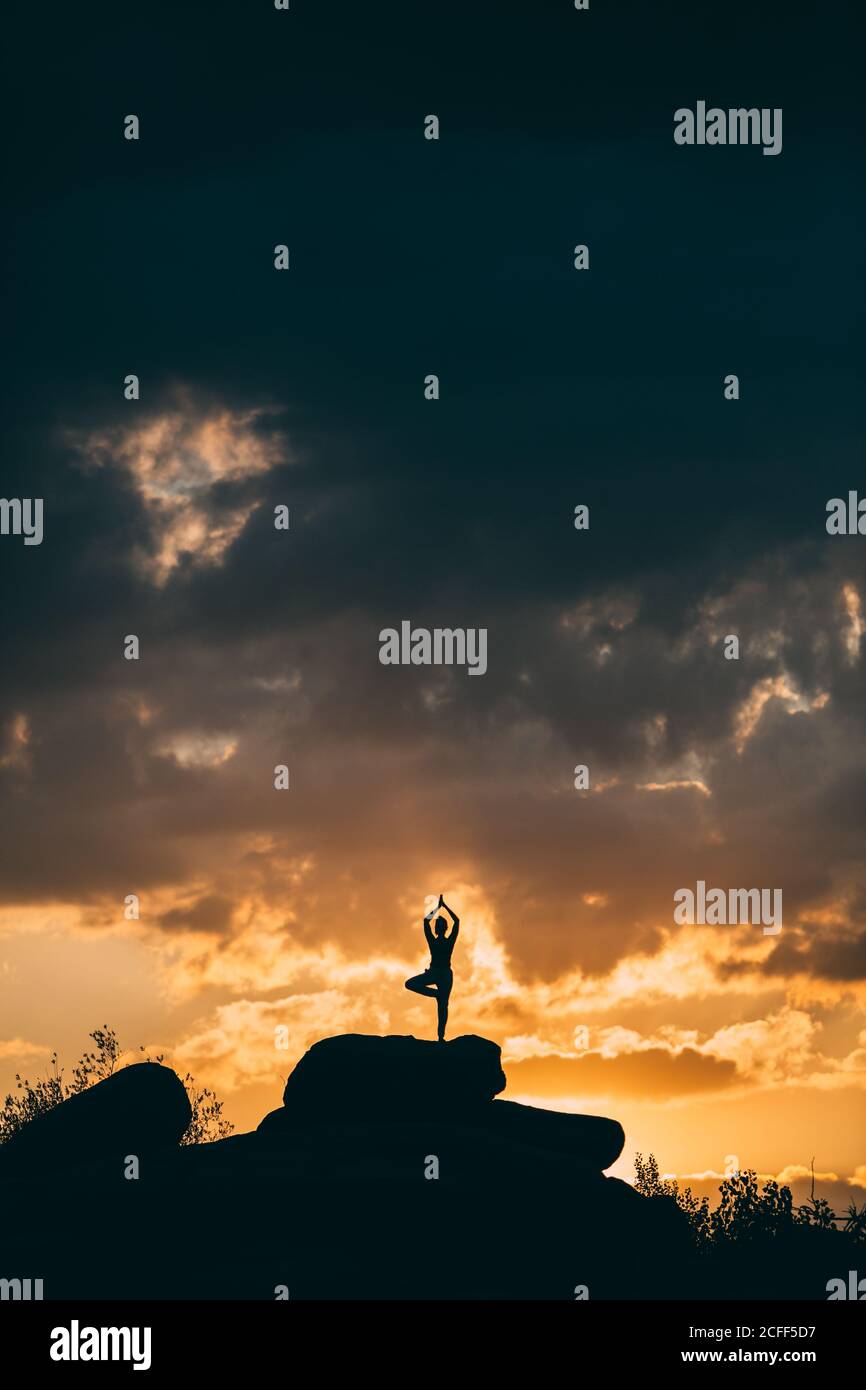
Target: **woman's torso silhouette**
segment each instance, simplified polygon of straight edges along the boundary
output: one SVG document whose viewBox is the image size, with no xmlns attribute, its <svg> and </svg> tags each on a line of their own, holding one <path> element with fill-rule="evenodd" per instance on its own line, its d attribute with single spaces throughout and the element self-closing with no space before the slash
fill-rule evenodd
<svg viewBox="0 0 866 1390">
<path fill-rule="evenodd" d="M 451 937 L 431 935 L 428 939 L 431 961 L 431 969 L 438 970 L 446 969 L 450 970 L 451 957 L 455 940 Z"/>
</svg>

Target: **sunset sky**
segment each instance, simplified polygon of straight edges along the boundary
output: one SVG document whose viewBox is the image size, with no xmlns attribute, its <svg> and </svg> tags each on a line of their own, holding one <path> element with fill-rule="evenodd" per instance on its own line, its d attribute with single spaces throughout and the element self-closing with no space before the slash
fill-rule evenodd
<svg viewBox="0 0 866 1390">
<path fill-rule="evenodd" d="M 217 1089 L 239 1130 L 279 1104 L 285 1074 L 315 1039 L 347 1031 L 435 1034 L 435 1005 L 402 989 L 427 960 L 420 926 L 427 896 L 443 892 L 462 919 L 448 1034 L 478 1033 L 501 1044 L 510 1098 L 619 1118 L 628 1140 L 616 1174 L 630 1177 L 635 1149 L 713 1190 L 729 1159 L 802 1186 L 813 1155 L 821 1193 L 837 1204 L 866 1197 L 866 537 L 826 535 L 826 501 L 866 485 L 862 446 L 863 193 L 850 176 L 858 121 L 852 42 L 801 6 L 766 5 L 764 19 L 693 32 L 690 6 L 485 4 L 410 14 L 411 7 L 293 4 L 288 14 L 234 3 L 111 11 L 83 46 L 71 12 L 41 38 L 44 67 L 10 75 L 23 140 L 13 153 L 17 208 L 10 296 L 17 355 L 6 373 L 4 496 L 45 498 L 43 545 L 0 536 L 0 1090 L 44 1070 L 55 1047 L 70 1066 L 103 1022 Z M 673 111 L 698 99 L 784 109 L 784 153 L 675 146 Z M 380 665 L 379 631 L 412 624 L 488 629 L 488 672 Z M 711 887 L 782 889 L 784 928 L 673 925 L 673 893 L 702 879 Z M 590 272 L 573 270 L 574 244 L 590 245 Z M 141 376 L 141 401 L 122 399 L 128 372 Z M 723 400 L 726 373 L 740 374 L 741 400 Z M 140 114 L 141 141 L 122 139 L 128 112 Z M 274 271 L 276 243 L 290 245 L 291 270 Z M 426 374 L 440 374 L 441 400 L 424 400 Z M 139 635 L 140 661 L 122 659 L 126 634 Z M 740 635 L 740 660 L 723 659 L 725 635 Z M 123 920 L 126 895 L 140 896 L 140 921 Z M 290 531 L 273 529 L 276 505 L 291 507 Z M 290 767 L 290 790 L 274 790 L 274 765 Z M 422 138 L 429 112 L 441 119 L 439 142 Z M 575 765 L 589 766 L 590 790 L 574 790 Z M 590 530 L 572 526 L 579 503 L 590 506 Z"/>
</svg>

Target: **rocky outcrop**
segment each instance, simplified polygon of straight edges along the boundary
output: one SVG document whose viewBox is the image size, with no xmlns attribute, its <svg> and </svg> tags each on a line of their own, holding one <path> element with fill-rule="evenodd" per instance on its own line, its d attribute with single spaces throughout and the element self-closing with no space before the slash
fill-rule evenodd
<svg viewBox="0 0 866 1390">
<path fill-rule="evenodd" d="M 609 1168 L 621 1154 L 626 1137 L 619 1122 L 601 1117 L 553 1111 L 506 1101 L 497 1101 L 490 1106 L 486 1126 L 491 1134 L 498 1135 L 503 1140 L 519 1143 L 566 1156 L 582 1166 L 599 1171 Z"/>
<path fill-rule="evenodd" d="M 266 1116 L 256 1132 L 271 1142 L 294 1140 L 309 1125 L 327 1125 L 332 1138 L 339 1129 L 356 1162 L 367 1156 L 386 1168 L 400 1147 L 398 1132 L 414 1135 L 413 1143 L 436 1144 L 448 1132 L 451 1151 L 465 1173 L 474 1151 L 480 1165 L 497 1156 L 500 1167 L 566 1166 L 599 1173 L 615 1162 L 625 1144 L 622 1127 L 611 1119 L 552 1111 L 495 1099 L 506 1083 L 496 1043 L 471 1035 L 440 1043 L 399 1036 L 343 1035 L 318 1041 L 300 1060 L 285 1085 L 283 1107 Z M 318 1161 L 328 1163 L 326 1153 Z"/>
<path fill-rule="evenodd" d="M 202 1145 L 176 1147 L 190 1116 L 184 1088 L 172 1071 L 154 1064 L 131 1066 L 31 1123 L 0 1150 L 4 1273 L 30 1270 L 36 1250 L 46 1298 L 271 1298 L 284 1287 L 293 1299 L 574 1299 L 579 1286 L 593 1298 L 646 1297 L 648 1269 L 656 1297 L 686 1291 L 690 1244 L 686 1220 L 670 1198 L 648 1199 L 603 1172 L 621 1152 L 624 1132 L 614 1120 L 548 1111 L 497 1099 L 505 1083 L 497 1045 L 473 1035 L 442 1044 L 403 1037 L 348 1036 L 325 1039 L 308 1050 L 288 1079 L 283 1104 L 250 1133 Z M 123 1180 L 124 1158 L 147 1155 L 136 1181 Z M 50 1167 L 51 1201 L 45 1201 L 45 1175 Z"/>
<path fill-rule="evenodd" d="M 177 1146 L 191 1119 L 191 1109 L 185 1088 L 174 1071 L 158 1063 L 145 1062 L 128 1066 L 32 1120 L 0 1147 L 0 1179 L 44 1173 L 58 1168 L 108 1160 L 117 1163 L 119 1173 L 127 1155 L 144 1155 Z"/>
<path fill-rule="evenodd" d="M 460 1115 L 489 1102 L 506 1087 L 506 1079 L 501 1067 L 499 1046 L 488 1040 L 470 1034 L 442 1043 L 401 1036 L 376 1036 L 351 1034 L 322 1039 L 307 1051 L 290 1074 L 284 1090 L 283 1104 L 293 1117 L 307 1119 L 320 1118 L 363 1121 L 429 1119 Z"/>
</svg>

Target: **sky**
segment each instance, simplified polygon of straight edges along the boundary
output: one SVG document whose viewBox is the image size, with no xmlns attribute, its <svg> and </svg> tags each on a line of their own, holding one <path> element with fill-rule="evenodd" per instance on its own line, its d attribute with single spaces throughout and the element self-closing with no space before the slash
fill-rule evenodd
<svg viewBox="0 0 866 1390">
<path fill-rule="evenodd" d="M 217 1089 L 239 1130 L 277 1106 L 290 1066 L 318 1038 L 348 1031 L 434 1034 L 433 1004 L 402 989 L 426 963 L 420 920 L 440 891 L 461 916 L 449 1034 L 479 1033 L 501 1044 L 511 1099 L 619 1118 L 627 1133 L 621 1176 L 639 1150 L 704 1191 L 734 1166 L 781 1176 L 803 1197 L 813 1157 L 819 1192 L 841 1205 L 866 1193 L 865 537 L 827 535 L 826 502 L 866 486 L 863 464 L 863 118 L 856 94 L 854 5 L 766 4 L 696 13 L 690 4 L 446 2 L 430 7 L 293 1 L 287 13 L 258 2 L 39 9 L 13 37 L 6 84 L 15 118 L 5 296 L 16 351 L 3 376 L 3 496 L 44 498 L 43 544 L 0 535 L 0 1090 L 44 1070 L 55 1047 L 70 1066 L 102 1023 Z M 675 145 L 674 111 L 698 103 L 783 109 L 783 152 Z M 487 629 L 488 670 L 381 665 L 379 633 L 401 624 Z M 676 924 L 673 894 L 701 880 L 714 887 L 781 889 L 783 928 Z M 140 400 L 123 399 L 126 374 L 139 375 Z M 140 140 L 123 139 L 127 114 L 140 117 Z M 290 270 L 274 269 L 276 245 L 290 247 Z M 589 247 L 589 270 L 574 270 L 575 245 Z M 274 790 L 275 766 L 289 767 L 289 790 Z M 589 530 L 574 529 L 575 506 L 589 507 Z M 439 140 L 423 138 L 427 115 L 439 116 Z M 127 635 L 139 637 L 139 660 L 123 659 Z M 724 397 L 726 374 L 738 374 L 739 400 Z M 289 530 L 274 528 L 276 506 L 290 507 Z"/>
</svg>

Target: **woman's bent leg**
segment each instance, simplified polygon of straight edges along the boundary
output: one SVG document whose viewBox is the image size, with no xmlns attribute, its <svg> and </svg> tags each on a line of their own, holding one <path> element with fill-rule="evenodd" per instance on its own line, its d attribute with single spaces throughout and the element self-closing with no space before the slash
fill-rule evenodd
<svg viewBox="0 0 866 1390">
<path fill-rule="evenodd" d="M 437 997 L 437 991 L 435 987 L 430 984 L 427 971 L 414 977 L 411 977 L 405 981 L 405 988 L 413 992 L 429 997 Z"/>
</svg>

